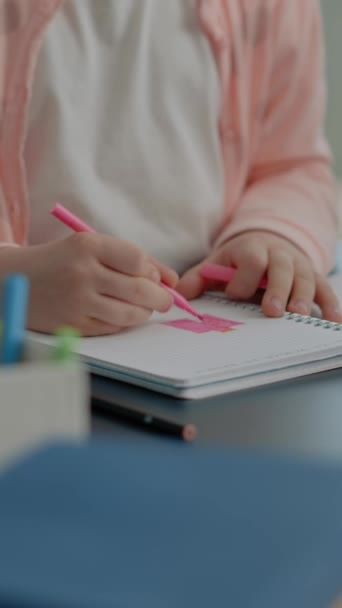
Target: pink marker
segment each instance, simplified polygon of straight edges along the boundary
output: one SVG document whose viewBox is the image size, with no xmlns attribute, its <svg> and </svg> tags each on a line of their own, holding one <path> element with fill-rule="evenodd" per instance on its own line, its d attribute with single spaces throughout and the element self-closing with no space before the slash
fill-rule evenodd
<svg viewBox="0 0 342 608">
<path fill-rule="evenodd" d="M 228 283 L 233 277 L 236 271 L 236 269 L 232 267 L 225 267 L 225 266 L 212 263 L 205 263 L 201 266 L 200 273 L 201 277 L 206 279 Z M 267 279 L 264 277 L 259 284 L 259 288 L 266 289 L 267 285 Z"/>
<path fill-rule="evenodd" d="M 198 313 L 189 303 L 186 299 L 173 289 L 164 283 L 162 282 L 163 287 L 167 289 L 174 299 L 174 304 L 180 308 L 186 311 L 196 317 L 200 320 L 203 321 L 203 316 Z"/>
<path fill-rule="evenodd" d="M 67 226 L 76 232 L 90 232 L 94 233 L 95 230 L 78 218 L 61 204 L 57 203 L 53 209 L 52 208 L 51 214 Z"/>
<path fill-rule="evenodd" d="M 81 220 L 61 204 L 57 203 L 50 213 L 67 226 L 76 232 L 95 232 L 95 230 Z M 186 299 L 173 289 L 164 283 L 161 285 L 173 296 L 175 305 L 191 314 L 201 320 L 203 320 L 203 316 L 198 313 L 188 302 Z"/>
</svg>

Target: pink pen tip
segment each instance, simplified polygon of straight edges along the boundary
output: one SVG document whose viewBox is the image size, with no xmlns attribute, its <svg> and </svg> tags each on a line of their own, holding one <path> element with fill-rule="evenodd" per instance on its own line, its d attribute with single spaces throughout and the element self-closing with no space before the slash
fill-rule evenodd
<svg viewBox="0 0 342 608">
<path fill-rule="evenodd" d="M 175 296 L 175 304 L 181 308 L 197 318 L 202 321 L 203 317 L 197 310 L 193 308 L 185 298 L 179 294 L 178 293 L 176 298 Z"/>
<path fill-rule="evenodd" d="M 184 441 L 191 442 L 195 440 L 198 434 L 198 431 L 195 425 L 191 424 L 187 424 L 183 427 L 182 436 L 182 437 Z"/>
<path fill-rule="evenodd" d="M 167 289 L 174 299 L 174 304 L 180 308 L 186 311 L 200 320 L 203 321 L 203 316 L 194 309 L 184 297 L 172 288 L 170 287 L 166 284 L 162 282 L 162 286 Z"/>
<path fill-rule="evenodd" d="M 197 318 L 202 322 L 204 317 L 201 314 L 197 312 L 197 310 L 192 307 L 183 297 L 179 296 L 178 302 L 175 298 L 175 304 L 179 306 L 181 308 Z"/>
</svg>

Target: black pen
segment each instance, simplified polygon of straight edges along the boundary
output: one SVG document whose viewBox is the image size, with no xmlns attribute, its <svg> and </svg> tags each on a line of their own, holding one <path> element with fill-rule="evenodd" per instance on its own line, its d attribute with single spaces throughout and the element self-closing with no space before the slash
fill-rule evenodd
<svg viewBox="0 0 342 608">
<path fill-rule="evenodd" d="M 109 415 L 122 420 L 133 425 L 164 434 L 177 437 L 185 441 L 190 442 L 194 441 L 197 436 L 197 429 L 195 425 L 191 424 L 181 424 L 155 415 L 142 410 L 129 407 L 125 405 L 119 405 L 113 401 L 104 397 L 100 397 L 92 396 L 92 410 L 101 411 Z"/>
</svg>

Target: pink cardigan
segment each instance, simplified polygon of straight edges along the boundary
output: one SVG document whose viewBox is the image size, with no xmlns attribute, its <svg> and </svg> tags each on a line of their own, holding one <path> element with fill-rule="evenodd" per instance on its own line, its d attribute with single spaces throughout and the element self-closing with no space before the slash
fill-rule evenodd
<svg viewBox="0 0 342 608">
<path fill-rule="evenodd" d="M 286 237 L 299 246 L 311 257 L 318 272 L 327 272 L 332 266 L 336 234 L 336 198 L 329 151 L 323 136 L 325 101 L 320 13 L 318 0 L 197 0 L 199 25 L 210 40 L 217 62 L 222 88 L 222 104 L 219 125 L 225 174 L 225 214 L 218 229 L 214 246 L 243 231 L 254 229 L 268 230 Z M 64 0 L 0 0 L 0 242 L 26 244 L 30 212 L 23 158 L 26 118 L 35 65 L 43 35 L 49 23 Z"/>
</svg>

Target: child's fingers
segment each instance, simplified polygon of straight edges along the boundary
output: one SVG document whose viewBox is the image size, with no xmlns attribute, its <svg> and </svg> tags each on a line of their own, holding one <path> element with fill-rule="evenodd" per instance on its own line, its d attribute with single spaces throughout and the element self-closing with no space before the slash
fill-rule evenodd
<svg viewBox="0 0 342 608">
<path fill-rule="evenodd" d="M 97 319 L 103 323 L 122 328 L 128 328 L 143 324 L 150 317 L 152 312 L 151 310 L 112 298 L 96 295 L 92 301 L 90 316 Z"/>
<path fill-rule="evenodd" d="M 238 269 L 226 289 L 227 293 L 230 297 L 242 299 L 247 298 L 253 295 L 257 289 L 259 283 L 264 274 L 267 267 L 267 251 L 265 247 L 260 246 L 260 241 L 249 243 L 246 238 L 244 246 L 239 248 L 237 253 L 234 256 L 234 248 L 230 248 L 228 244 L 215 254 L 211 256 L 205 261 L 221 265 L 229 266 L 234 265 Z M 189 299 L 195 298 L 205 291 L 211 289 L 225 289 L 226 285 L 217 281 L 205 279 L 201 276 L 200 271 L 202 263 L 192 268 L 183 275 L 177 286 L 177 290 L 185 297 Z"/>
<path fill-rule="evenodd" d="M 160 279 L 160 274 L 158 270 L 148 259 L 142 251 L 132 244 L 126 241 L 108 236 L 91 233 L 79 233 L 70 238 L 75 239 L 80 255 L 92 251 L 95 256 L 102 265 L 118 272 L 132 276 L 139 276 L 152 277 L 155 275 L 156 280 Z"/>
<path fill-rule="evenodd" d="M 207 289 L 209 288 L 209 282 L 201 277 L 200 270 L 201 264 L 195 266 L 186 272 L 180 279 L 176 286 L 177 291 L 187 299 L 193 299 L 197 297 Z"/>
<path fill-rule="evenodd" d="M 303 315 L 310 315 L 313 301 L 315 296 L 316 286 L 315 276 L 311 266 L 306 261 L 303 263 L 295 265 L 294 279 L 293 284 L 291 297 L 287 308 L 289 311 Z"/>
<path fill-rule="evenodd" d="M 172 288 L 175 287 L 179 279 L 178 274 L 174 270 L 167 266 L 163 264 L 155 258 L 149 255 L 148 259 L 155 268 L 159 271 L 162 281 Z"/>
<path fill-rule="evenodd" d="M 87 318 L 80 325 L 79 329 L 82 336 L 86 337 L 103 336 L 108 335 L 112 335 L 120 332 L 122 328 L 111 324 L 105 323 L 96 319 Z"/>
<path fill-rule="evenodd" d="M 293 282 L 294 274 L 294 265 L 291 256 L 284 250 L 279 250 L 275 249 L 269 252 L 269 261 L 267 273 L 268 281 L 266 290 L 262 302 L 262 309 L 266 316 L 277 317 L 282 316 L 286 308 Z"/>
<path fill-rule="evenodd" d="M 227 295 L 232 298 L 247 299 L 253 296 L 257 290 L 260 282 L 267 269 L 268 255 L 266 247 L 254 240 L 249 243 L 245 239 L 245 244 L 234 258 L 233 261 L 237 269 L 235 274 L 229 283 L 226 289 Z"/>
<path fill-rule="evenodd" d="M 322 312 L 322 318 L 339 323 L 342 323 L 342 314 L 340 304 L 338 299 L 334 291 L 325 277 L 317 274 L 316 279 L 316 291 L 315 300 Z"/>
<path fill-rule="evenodd" d="M 153 311 L 166 312 L 173 305 L 173 298 L 169 292 L 158 284 L 150 280 L 143 277 L 134 277 L 113 271 L 100 265 L 95 286 L 97 292 L 103 295 L 136 305 Z"/>
</svg>

